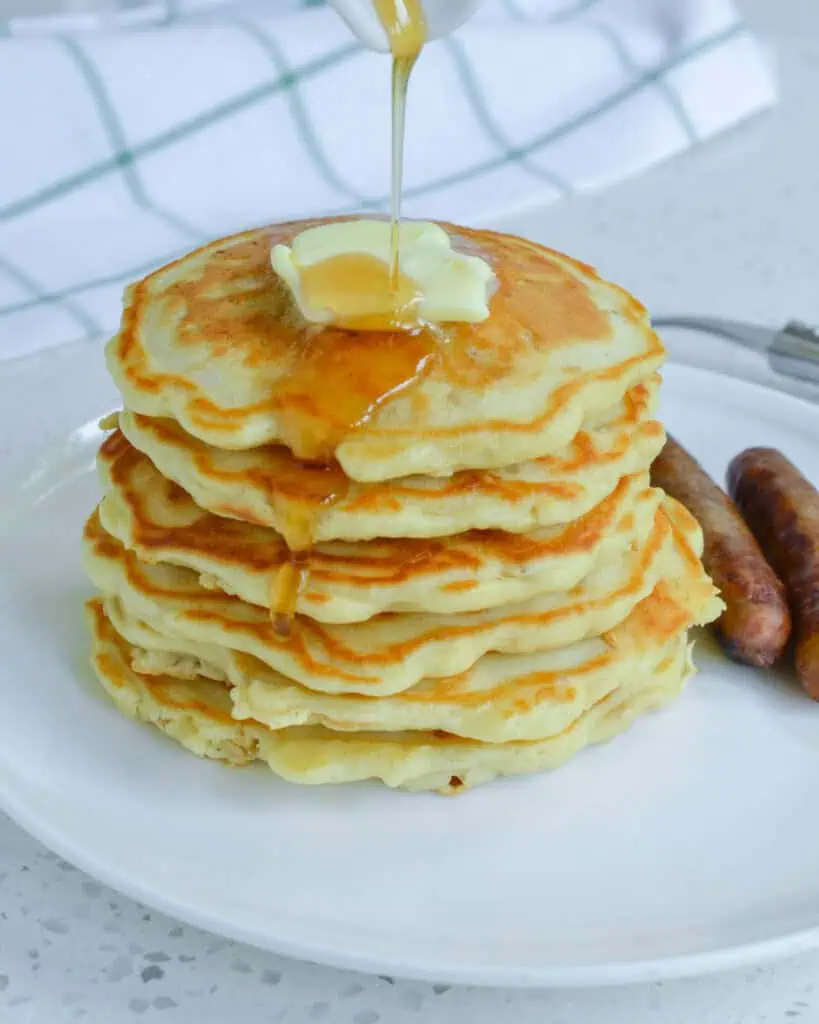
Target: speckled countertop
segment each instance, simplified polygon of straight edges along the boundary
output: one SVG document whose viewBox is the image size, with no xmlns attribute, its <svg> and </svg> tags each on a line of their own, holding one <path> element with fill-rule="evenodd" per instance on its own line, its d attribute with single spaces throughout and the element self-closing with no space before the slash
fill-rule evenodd
<svg viewBox="0 0 819 1024">
<path fill-rule="evenodd" d="M 335 1024 L 499 1024 L 693 1024 L 755 1024 L 759 1022 L 819 1021 L 819 952 L 780 964 L 711 978 L 608 990 L 531 993 L 461 989 L 368 977 L 292 962 L 197 931 L 120 896 L 72 868 L 0 816 L 0 1021 L 4 1024 L 118 1024 L 145 1020 L 184 1024 L 331 1022 Z M 780 109 L 708 147 L 600 195 L 571 200 L 552 210 L 534 211 L 501 224 L 584 257 L 634 291 L 656 310 L 722 313 L 774 324 L 792 316 L 819 321 L 819 231 L 817 97 L 819 93 L 819 4 L 812 0 L 746 0 L 747 13 L 771 42 L 782 76 L 784 96 Z M 703 362 L 725 363 L 725 346 L 679 335 L 669 338 L 673 350 Z"/>
</svg>

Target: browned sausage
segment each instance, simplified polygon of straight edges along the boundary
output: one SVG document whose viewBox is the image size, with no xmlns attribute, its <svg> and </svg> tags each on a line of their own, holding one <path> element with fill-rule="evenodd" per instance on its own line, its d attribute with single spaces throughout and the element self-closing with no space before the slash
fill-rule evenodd
<svg viewBox="0 0 819 1024">
<path fill-rule="evenodd" d="M 791 618 L 783 585 L 767 562 L 754 537 L 730 499 L 683 447 L 670 437 L 651 469 L 652 482 L 682 503 L 701 524 L 705 540 L 703 563 L 721 592 L 726 608 L 714 627 L 723 647 L 732 658 L 755 666 L 769 667 L 784 653 L 791 631 Z"/>
<path fill-rule="evenodd" d="M 819 492 L 779 451 L 763 448 L 751 448 L 739 454 L 731 463 L 728 473 L 728 486 L 742 513 L 770 562 L 785 583 L 795 624 L 797 674 L 810 697 L 819 700 Z"/>
</svg>

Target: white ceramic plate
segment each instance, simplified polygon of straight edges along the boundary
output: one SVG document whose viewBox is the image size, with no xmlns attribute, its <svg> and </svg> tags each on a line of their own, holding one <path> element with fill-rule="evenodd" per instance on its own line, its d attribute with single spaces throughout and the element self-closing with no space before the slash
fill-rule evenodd
<svg viewBox="0 0 819 1024">
<path fill-rule="evenodd" d="M 184 920 L 286 954 L 369 971 L 457 982 L 522 986 L 609 983 L 699 973 L 819 946 L 819 813 L 819 710 L 791 681 L 730 665 L 705 637 L 696 653 L 701 672 L 680 700 L 604 747 L 586 751 L 555 774 L 502 782 L 456 798 L 396 793 L 376 785 L 310 789 L 277 782 L 265 769 L 234 771 L 197 760 L 152 730 L 121 718 L 100 694 L 87 667 L 81 603 L 90 590 L 80 571 L 78 536 L 98 490 L 90 467 L 99 437 L 91 419 L 115 404 L 97 350 L 85 347 L 37 362 L 0 386 L 3 431 L 0 601 L 3 713 L 0 717 L 0 802 L 19 823 L 67 858 L 119 889 Z M 819 482 L 819 408 L 758 386 L 691 368 L 670 367 L 663 409 L 668 425 L 719 478 L 731 454 L 750 444 L 776 445 Z M 48 454 L 33 464 L 29 454 L 46 443 Z"/>
</svg>

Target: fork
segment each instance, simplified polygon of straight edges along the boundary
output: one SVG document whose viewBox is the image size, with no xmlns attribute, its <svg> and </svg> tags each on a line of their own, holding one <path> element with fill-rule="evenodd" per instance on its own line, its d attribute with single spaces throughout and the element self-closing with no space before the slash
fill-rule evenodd
<svg viewBox="0 0 819 1024">
<path fill-rule="evenodd" d="M 744 347 L 767 355 L 770 367 L 780 374 L 802 382 L 819 383 L 819 331 L 800 321 L 792 320 L 779 329 L 774 329 L 739 321 L 723 318 L 669 314 L 652 317 L 652 323 L 655 328 L 680 327 L 720 336 L 736 342 Z"/>
</svg>

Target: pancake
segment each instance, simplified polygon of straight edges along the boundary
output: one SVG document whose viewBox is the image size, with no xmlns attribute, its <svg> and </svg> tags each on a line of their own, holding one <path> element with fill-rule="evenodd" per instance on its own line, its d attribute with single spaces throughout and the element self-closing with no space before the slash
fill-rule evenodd
<svg viewBox="0 0 819 1024">
<path fill-rule="evenodd" d="M 628 727 L 639 714 L 663 705 L 677 694 L 692 670 L 686 646 L 671 654 L 645 678 L 632 680 L 611 692 L 573 721 L 563 732 L 543 740 L 488 744 L 443 733 L 422 732 L 337 732 L 318 726 L 297 726 L 273 731 L 252 720 L 233 720 L 229 687 L 200 677 L 186 682 L 171 677 L 139 674 L 131 668 L 135 650 L 121 638 L 106 617 L 100 600 L 87 603 L 93 639 L 92 663 L 100 681 L 121 713 L 153 724 L 195 754 L 239 766 L 259 759 L 284 779 L 304 784 L 340 783 L 375 778 L 393 787 L 454 793 L 498 777 L 554 769 L 588 744 L 604 742 Z"/>
<path fill-rule="evenodd" d="M 559 646 L 613 627 L 649 592 L 668 569 L 678 569 L 667 517 L 659 512 L 648 544 L 611 565 L 602 567 L 570 592 L 548 593 L 511 606 L 454 615 L 381 615 L 356 624 L 322 624 L 302 616 L 294 619 L 287 637 L 277 632 L 267 610 L 202 587 L 195 573 L 177 567 L 143 562 L 103 531 L 95 515 L 86 526 L 85 567 L 93 583 L 105 594 L 119 597 L 131 613 L 156 628 L 179 633 L 195 641 L 229 646 L 260 658 L 279 672 L 310 687 L 331 692 L 347 691 L 377 694 L 401 691 L 427 675 L 446 675 L 462 671 L 489 650 L 517 651 Z"/>
<path fill-rule="evenodd" d="M 303 221 L 250 231 L 212 243 L 160 269 L 127 290 L 121 328 L 107 346 L 108 367 L 130 410 L 151 417 L 176 420 L 189 434 L 221 449 L 245 450 L 272 443 L 284 444 L 299 458 L 324 462 L 337 460 L 348 478 L 359 481 L 379 481 L 421 474 L 448 476 L 459 470 L 504 467 L 553 452 L 568 444 L 583 424 L 621 400 L 627 391 L 657 371 L 665 354 L 643 307 L 624 291 L 602 280 L 589 266 L 515 236 L 448 226 L 455 245 L 488 259 L 498 280 L 486 322 L 448 325 L 440 332 L 368 332 L 305 328 L 268 260 L 272 244 L 288 242 L 312 222 Z"/>
<path fill-rule="evenodd" d="M 353 625 L 324 624 L 297 615 L 287 636 L 279 635 L 265 609 L 202 587 L 195 573 L 172 565 L 144 563 L 103 530 L 96 515 L 86 526 L 85 565 L 90 578 L 104 594 L 119 597 L 130 614 L 161 632 L 178 634 L 194 642 L 224 646 L 255 656 L 278 672 L 313 689 L 325 692 L 354 692 L 376 696 L 402 691 L 428 676 L 444 676 L 462 672 L 489 651 L 514 653 L 560 647 L 614 628 L 663 579 L 683 580 L 692 595 L 713 591 L 697 557 L 702 537 L 693 520 L 672 502 L 658 510 L 649 538 L 619 559 L 599 567 L 573 590 L 544 594 L 516 604 L 456 615 L 381 615 Z"/>
<path fill-rule="evenodd" d="M 622 476 L 647 471 L 666 439 L 662 426 L 650 418 L 656 406 L 658 381 L 654 379 L 633 389 L 605 418 L 601 425 L 580 431 L 566 448 L 552 455 L 489 472 L 462 471 L 448 478 L 410 477 L 379 484 L 358 484 L 346 480 L 338 467 L 318 467 L 296 461 L 283 446 L 270 446 L 245 452 L 223 451 L 196 440 L 171 420 L 157 420 L 124 411 L 119 418 L 121 429 L 132 445 L 149 457 L 162 475 L 182 486 L 201 507 L 222 516 L 271 527 L 286 536 L 294 524 L 312 521 L 314 541 L 447 536 L 475 528 L 522 532 L 571 521 L 589 511 L 613 491 Z M 121 445 L 116 432 L 101 450 L 102 467 L 119 453 Z"/>
<path fill-rule="evenodd" d="M 117 598 L 104 599 L 105 613 L 118 632 L 134 649 L 132 668 L 144 675 L 163 675 L 186 679 L 206 678 L 231 684 L 232 716 L 241 719 L 253 719 L 274 730 L 299 725 L 320 725 L 335 731 L 397 731 L 436 730 L 489 742 L 542 739 L 565 730 L 577 717 L 609 693 L 636 678 L 648 678 L 666 658 L 687 645 L 686 630 L 708 611 L 708 604 L 693 608 L 673 584 L 662 582 L 610 633 L 556 649 L 525 654 L 486 654 L 469 669 L 455 676 L 425 679 L 405 691 L 376 699 L 363 695 L 318 693 L 292 682 L 257 659 L 217 645 L 205 645 L 154 628 L 130 615 Z"/>
<path fill-rule="evenodd" d="M 612 493 L 584 516 L 567 525 L 544 528 L 526 535 L 474 530 L 444 538 L 321 543 L 312 551 L 310 583 L 298 597 L 297 611 L 323 622 L 355 622 L 385 611 L 447 613 L 477 610 L 523 600 L 537 593 L 573 588 L 594 566 L 616 556 L 649 532 L 662 492 L 649 487 L 647 474 L 623 478 Z M 103 528 L 144 561 L 182 566 L 198 573 L 201 585 L 240 597 L 253 604 L 269 607 L 272 583 L 291 555 L 283 539 L 271 529 L 204 512 L 180 487 L 160 475 L 146 457 L 115 434 L 104 445 L 99 464 L 107 491 L 98 509 Z"/>
<path fill-rule="evenodd" d="M 204 246 L 127 288 L 121 327 L 106 347 L 106 362 L 125 403 L 99 453 L 98 467 L 105 494 L 84 528 L 84 564 L 101 597 L 88 603 L 96 674 L 120 711 L 153 724 L 196 754 L 240 765 L 260 760 L 285 779 L 312 785 L 377 778 L 392 786 L 453 792 L 494 778 L 555 767 L 584 746 L 607 740 L 644 711 L 671 700 L 691 673 L 689 629 L 716 617 L 722 605 L 701 563 L 702 532 L 687 511 L 650 484 L 649 470 L 666 437 L 656 415 L 664 350 L 639 303 L 584 264 L 517 237 L 444 225 L 455 248 L 485 258 L 495 274 L 487 321 L 368 331 L 307 323 L 270 265 L 270 249 L 320 221 L 302 221 L 249 231 Z"/>
</svg>

